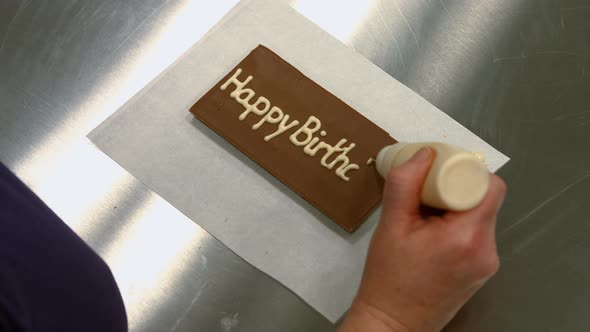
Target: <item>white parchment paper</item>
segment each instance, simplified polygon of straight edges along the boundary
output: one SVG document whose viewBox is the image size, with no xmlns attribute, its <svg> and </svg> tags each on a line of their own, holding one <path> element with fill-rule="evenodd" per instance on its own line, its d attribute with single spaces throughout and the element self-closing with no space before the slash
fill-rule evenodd
<svg viewBox="0 0 590 332">
<path fill-rule="evenodd" d="M 246 0 L 238 4 L 200 41 L 163 73 L 90 134 L 89 138 L 104 152 L 150 188 L 249 262 L 287 286 L 331 321 L 336 321 L 348 308 L 358 287 L 368 243 L 379 214 L 378 209 L 354 235 L 347 234 L 316 209 L 192 116 L 187 110 L 259 43 L 269 47 L 308 76 L 390 133 L 399 141 L 442 141 L 458 145 L 466 149 L 484 153 L 490 170 L 494 171 L 506 162 L 507 158 L 422 98 L 302 16 L 283 2 L 268 0 Z"/>
</svg>

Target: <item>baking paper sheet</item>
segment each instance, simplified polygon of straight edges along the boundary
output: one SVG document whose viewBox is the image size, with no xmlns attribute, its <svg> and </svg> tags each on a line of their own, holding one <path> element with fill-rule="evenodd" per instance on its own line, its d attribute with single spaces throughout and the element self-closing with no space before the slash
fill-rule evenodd
<svg viewBox="0 0 590 332">
<path fill-rule="evenodd" d="M 379 214 L 378 209 L 357 232 L 350 235 L 247 157 L 192 116 L 188 110 L 204 93 L 259 44 L 264 44 L 318 83 L 383 128 L 399 141 L 442 141 L 458 145 L 466 149 L 485 153 L 490 171 L 494 171 L 506 162 L 507 158 L 419 96 L 282 2 L 269 0 L 247 0 L 238 4 L 204 37 L 176 62 L 88 136 L 94 144 L 150 188 L 221 241 L 233 251 L 292 290 L 331 321 L 336 321 L 348 308 L 358 287 L 368 243 Z"/>
</svg>

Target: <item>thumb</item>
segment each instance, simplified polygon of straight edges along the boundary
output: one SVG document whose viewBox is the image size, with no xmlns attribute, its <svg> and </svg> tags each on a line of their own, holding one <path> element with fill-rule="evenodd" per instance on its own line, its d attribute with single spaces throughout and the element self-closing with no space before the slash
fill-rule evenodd
<svg viewBox="0 0 590 332">
<path fill-rule="evenodd" d="M 384 190 L 384 201 L 382 218 L 386 220 L 391 219 L 396 219 L 400 217 L 411 217 L 419 215 L 420 200 L 422 187 L 432 164 L 434 156 L 434 151 L 429 146 L 421 149 L 411 158 L 405 163 L 397 167 L 391 169 L 387 177 Z"/>
</svg>

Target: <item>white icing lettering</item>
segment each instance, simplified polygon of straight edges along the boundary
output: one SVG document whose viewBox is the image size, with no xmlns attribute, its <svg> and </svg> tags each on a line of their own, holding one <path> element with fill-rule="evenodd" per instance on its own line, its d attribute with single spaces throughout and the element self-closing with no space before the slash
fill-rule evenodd
<svg viewBox="0 0 590 332">
<path fill-rule="evenodd" d="M 304 146 L 308 144 L 313 138 L 313 134 L 320 129 L 321 123 L 319 119 L 311 115 L 302 127 L 301 127 L 289 137 L 290 141 L 297 146 Z M 301 134 L 305 134 L 306 138 L 302 141 L 298 140 L 298 138 Z M 312 124 L 316 124 L 313 128 L 309 128 Z"/>
<path fill-rule="evenodd" d="M 242 89 L 238 90 L 238 89 L 235 90 L 229 95 L 233 98 L 239 103 L 243 106 L 247 108 L 250 107 L 249 101 L 250 101 L 255 94 L 254 90 L 247 88 L 249 89 Z M 247 96 L 245 97 L 241 97 L 246 94 Z"/>
<path fill-rule="evenodd" d="M 350 161 L 347 155 L 356 145 L 352 143 L 346 148 L 341 147 L 348 141 L 346 139 L 342 139 L 334 146 L 331 145 L 319 140 L 319 137 L 314 137 L 304 149 L 304 153 L 312 157 L 316 155 L 321 149 L 325 149 L 327 151 L 321 160 L 321 165 L 326 168 L 331 170 L 340 162 L 342 163 L 336 172 L 336 175 L 346 181 L 350 181 L 348 177 L 346 177 L 346 172 L 352 170 L 359 169 L 359 166 L 355 164 L 350 164 Z M 330 157 L 337 152 L 341 153 L 330 163 L 327 162 Z"/>
<path fill-rule="evenodd" d="M 315 156 L 315 155 L 317 152 L 317 150 L 314 150 L 313 145 L 314 145 L 320 140 L 318 137 L 314 137 L 304 148 L 304 153 L 311 156 Z"/>
<path fill-rule="evenodd" d="M 299 121 L 295 120 L 288 124 L 287 123 L 289 119 L 289 115 L 285 114 L 281 122 L 279 123 L 277 131 L 273 133 L 266 136 L 265 136 L 264 140 L 267 142 L 279 135 L 296 126 L 299 124 Z"/>
<path fill-rule="evenodd" d="M 242 105 L 246 108 L 244 112 L 239 116 L 239 121 L 243 121 L 249 113 L 254 113 L 258 115 L 263 115 L 268 111 L 270 107 L 270 103 L 269 100 L 263 97 L 258 97 L 257 101 L 253 104 L 252 105 L 245 103 L 247 104 L 242 103 Z M 264 105 L 262 109 L 258 106 L 262 104 Z M 245 90 L 249 90 L 251 89 L 247 89 Z"/>
<path fill-rule="evenodd" d="M 225 91 L 227 87 L 231 84 L 235 85 L 237 90 L 240 90 L 244 88 L 253 78 L 253 76 L 248 76 L 245 81 L 242 82 L 238 80 L 238 76 L 242 73 L 242 69 L 237 69 L 235 73 L 220 87 L 222 91 Z"/>
<path fill-rule="evenodd" d="M 348 182 L 350 178 L 347 173 L 360 168 L 357 164 L 351 163 L 347 154 L 357 145 L 351 142 L 346 148 L 347 139 L 342 139 L 333 146 L 321 140 L 320 137 L 325 137 L 328 133 L 324 130 L 319 131 L 322 125 L 320 120 L 314 116 L 310 116 L 305 123 L 289 136 L 289 141 L 296 146 L 303 146 L 303 153 L 314 158 L 321 149 L 326 151 L 320 160 L 320 164 L 331 171 L 338 163 L 341 163 L 334 174 L 343 180 Z M 271 106 L 271 102 L 263 96 L 259 96 L 253 104 L 249 102 L 255 97 L 255 91 L 246 87 L 253 78 L 253 76 L 248 76 L 241 82 L 238 77 L 242 74 L 242 69 L 238 68 L 235 73 L 219 88 L 224 91 L 232 84 L 236 87 L 229 95 L 244 107 L 244 111 L 239 115 L 238 119 L 243 122 L 250 113 L 263 117 L 252 126 L 252 130 L 258 130 L 264 123 L 277 125 L 277 130 L 271 134 L 264 137 L 264 141 L 268 142 L 278 136 L 299 125 L 299 121 L 293 120 L 289 123 L 290 116 L 277 106 Z M 375 161 L 371 157 L 367 162 L 368 165 Z M 327 161 L 334 155 L 339 154 L 330 162 Z M 319 136 L 314 137 L 315 132 L 319 132 Z"/>
<path fill-rule="evenodd" d="M 312 142 L 314 143 L 320 140 L 317 137 L 313 139 L 312 140 L 308 146 L 309 147 L 308 149 L 304 149 L 304 152 L 312 157 L 316 155 L 319 150 L 324 149 L 327 151 L 332 151 L 330 150 L 334 148 L 332 146 L 322 141 L 318 143 L 314 148 L 310 147 L 313 145 Z"/>
<path fill-rule="evenodd" d="M 358 170 L 359 168 L 359 166 L 355 164 L 350 164 L 345 166 L 344 164 L 335 171 L 336 175 L 345 181 L 349 182 L 350 178 L 346 176 L 346 173 L 349 171 L 354 170 Z"/>
<path fill-rule="evenodd" d="M 342 165 L 345 166 L 349 164 L 350 162 L 349 157 L 348 159 L 347 153 L 353 149 L 356 145 L 357 144 L 351 143 L 347 148 L 341 149 L 336 145 L 334 150 L 337 151 L 341 151 L 341 154 L 336 157 L 333 161 L 326 166 L 328 169 L 332 169 L 338 162 L 342 162 Z M 327 160 L 328 155 L 327 153 L 322 160 L 322 164 L 324 164 L 324 158 Z"/>
<path fill-rule="evenodd" d="M 326 150 L 327 150 L 326 154 L 322 157 L 321 162 L 322 166 L 327 167 L 325 168 L 332 169 L 334 166 L 334 164 L 328 164 L 327 161 L 335 152 L 341 152 L 346 150 L 341 147 L 341 146 L 345 144 L 347 141 L 347 139 L 341 139 L 336 145 L 332 147 L 332 146 L 326 144 Z"/>
<path fill-rule="evenodd" d="M 259 129 L 265 122 L 273 124 L 280 122 L 283 117 L 283 113 L 281 109 L 277 107 L 273 106 L 270 110 L 259 122 L 252 126 L 252 129 L 255 130 Z M 273 115 L 277 115 L 274 118 Z"/>
</svg>

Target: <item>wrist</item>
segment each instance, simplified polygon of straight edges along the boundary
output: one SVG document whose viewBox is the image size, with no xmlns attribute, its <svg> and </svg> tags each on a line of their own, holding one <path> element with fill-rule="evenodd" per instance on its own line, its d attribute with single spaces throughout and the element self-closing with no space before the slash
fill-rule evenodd
<svg viewBox="0 0 590 332">
<path fill-rule="evenodd" d="M 338 331 L 341 332 L 354 332 L 358 331 L 371 332 L 411 332 L 411 329 L 407 327 L 396 318 L 391 316 L 371 305 L 357 300 L 352 305 Z"/>
</svg>

